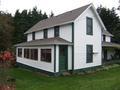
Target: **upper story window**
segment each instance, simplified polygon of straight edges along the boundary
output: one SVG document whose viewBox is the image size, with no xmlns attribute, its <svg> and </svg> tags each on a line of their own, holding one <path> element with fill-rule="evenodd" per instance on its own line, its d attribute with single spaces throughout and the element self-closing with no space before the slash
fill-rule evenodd
<svg viewBox="0 0 120 90">
<path fill-rule="evenodd" d="M 103 41 L 106 41 L 106 37 L 107 36 L 103 35 Z"/>
<path fill-rule="evenodd" d="M 32 32 L 32 40 L 35 40 L 35 32 Z"/>
<path fill-rule="evenodd" d="M 54 27 L 54 37 L 59 37 L 59 26 L 55 26 L 57 27 Z"/>
<path fill-rule="evenodd" d="M 87 17 L 86 20 L 86 25 L 87 35 L 93 35 L 93 19 L 89 17 Z"/>
<path fill-rule="evenodd" d="M 46 28 L 44 31 L 44 38 L 48 38 L 48 30 Z"/>
</svg>

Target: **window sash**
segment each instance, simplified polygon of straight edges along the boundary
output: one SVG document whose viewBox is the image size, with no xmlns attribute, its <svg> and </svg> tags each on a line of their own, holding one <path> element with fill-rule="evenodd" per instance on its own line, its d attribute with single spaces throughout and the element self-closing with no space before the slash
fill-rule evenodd
<svg viewBox="0 0 120 90">
<path fill-rule="evenodd" d="M 51 62 L 51 49 L 41 49 L 41 61 L 50 62 Z"/>
<path fill-rule="evenodd" d="M 55 37 L 59 37 L 59 26 L 55 26 L 57 27 L 54 27 L 54 35 Z"/>
<path fill-rule="evenodd" d="M 22 48 L 18 48 L 18 57 L 22 57 Z"/>
<path fill-rule="evenodd" d="M 86 53 L 86 60 L 87 58 L 86 62 L 88 63 L 92 63 L 93 61 L 93 45 L 87 45 L 87 46 L 86 50 L 87 48 Z"/>
<path fill-rule="evenodd" d="M 93 20 L 94 19 L 87 17 L 86 22 L 87 34 L 88 35 L 93 35 Z"/>
<path fill-rule="evenodd" d="M 32 35 L 32 40 L 35 40 L 35 32 L 33 32 Z"/>
<path fill-rule="evenodd" d="M 48 38 L 48 30 L 46 28 L 44 31 L 44 38 Z"/>
<path fill-rule="evenodd" d="M 38 60 L 38 49 L 24 49 L 24 58 L 25 58 L 33 60 Z"/>
</svg>

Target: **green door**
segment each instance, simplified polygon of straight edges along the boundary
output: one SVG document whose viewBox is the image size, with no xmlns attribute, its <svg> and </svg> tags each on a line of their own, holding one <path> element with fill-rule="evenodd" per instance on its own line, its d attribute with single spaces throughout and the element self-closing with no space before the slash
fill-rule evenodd
<svg viewBox="0 0 120 90">
<path fill-rule="evenodd" d="M 61 45 L 60 47 L 59 45 L 59 70 L 62 71 L 66 71 L 67 69 L 67 65 L 68 67 L 67 62 L 67 54 L 68 56 L 67 46 L 65 46 Z"/>
</svg>

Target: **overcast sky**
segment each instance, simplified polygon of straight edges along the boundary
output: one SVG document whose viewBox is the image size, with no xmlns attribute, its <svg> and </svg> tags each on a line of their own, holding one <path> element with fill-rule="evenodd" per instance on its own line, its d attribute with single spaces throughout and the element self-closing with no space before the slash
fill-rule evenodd
<svg viewBox="0 0 120 90">
<path fill-rule="evenodd" d="M 15 13 L 16 9 L 20 9 L 20 11 L 24 9 L 31 9 L 35 6 L 36 6 L 43 11 L 47 12 L 47 14 L 50 14 L 52 10 L 54 14 L 57 15 L 64 12 L 77 8 L 90 3 L 93 3 L 96 8 L 101 4 L 103 6 L 108 7 L 106 8 L 118 7 L 119 3 L 117 2 L 120 0 L 0 0 L 1 1 L 0 6 L 0 10 L 6 11 L 11 13 L 14 14 L 14 11 Z"/>
</svg>

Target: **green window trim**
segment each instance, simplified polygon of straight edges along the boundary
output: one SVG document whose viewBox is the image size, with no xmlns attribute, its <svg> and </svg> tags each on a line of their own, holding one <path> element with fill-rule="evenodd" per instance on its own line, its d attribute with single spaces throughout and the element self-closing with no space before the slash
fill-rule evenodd
<svg viewBox="0 0 120 90">
<path fill-rule="evenodd" d="M 89 17 L 86 17 L 86 34 L 89 35 L 93 35 L 93 19 Z"/>
<path fill-rule="evenodd" d="M 92 63 L 93 61 L 93 45 L 86 45 L 86 63 Z"/>
</svg>

